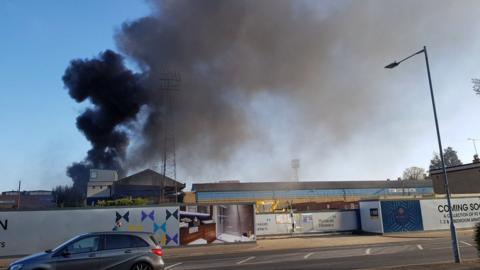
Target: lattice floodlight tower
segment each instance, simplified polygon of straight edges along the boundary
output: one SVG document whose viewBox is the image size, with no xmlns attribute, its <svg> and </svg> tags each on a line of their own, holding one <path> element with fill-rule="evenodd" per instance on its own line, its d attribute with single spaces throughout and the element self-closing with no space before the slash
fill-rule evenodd
<svg viewBox="0 0 480 270">
<path fill-rule="evenodd" d="M 292 159 L 291 164 L 291 166 L 294 171 L 294 180 L 297 182 L 299 182 L 299 173 L 298 173 L 300 166 L 300 159 Z"/>
<path fill-rule="evenodd" d="M 165 199 L 165 189 L 167 177 L 176 180 L 176 162 L 175 139 L 175 129 L 174 116 L 175 108 L 173 108 L 174 102 L 174 93 L 180 90 L 181 78 L 180 74 L 176 72 L 167 71 L 160 74 L 158 84 L 161 96 L 161 103 L 162 107 L 161 112 L 162 138 L 163 143 L 161 168 L 163 177 L 162 199 Z M 176 184 L 175 186 L 175 194 L 176 202 L 178 202 L 178 192 Z"/>
</svg>

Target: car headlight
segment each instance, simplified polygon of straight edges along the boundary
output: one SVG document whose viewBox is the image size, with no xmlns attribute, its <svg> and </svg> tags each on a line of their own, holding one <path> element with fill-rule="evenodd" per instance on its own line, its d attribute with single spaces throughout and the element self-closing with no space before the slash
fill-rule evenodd
<svg viewBox="0 0 480 270">
<path fill-rule="evenodd" d="M 14 264 L 16 265 L 11 265 L 9 268 L 9 270 L 18 270 L 22 269 L 23 265 L 21 264 Z"/>
</svg>

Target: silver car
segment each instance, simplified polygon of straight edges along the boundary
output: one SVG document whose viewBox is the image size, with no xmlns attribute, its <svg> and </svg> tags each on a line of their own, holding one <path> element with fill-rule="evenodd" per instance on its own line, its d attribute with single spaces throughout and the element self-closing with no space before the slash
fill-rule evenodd
<svg viewBox="0 0 480 270">
<path fill-rule="evenodd" d="M 23 258 L 14 262 L 9 266 L 8 270 L 111 270 L 164 270 L 164 262 L 162 258 L 162 250 L 158 242 L 152 234 L 139 232 L 99 232 L 80 235 L 66 242 L 53 250 L 49 250 Z"/>
</svg>

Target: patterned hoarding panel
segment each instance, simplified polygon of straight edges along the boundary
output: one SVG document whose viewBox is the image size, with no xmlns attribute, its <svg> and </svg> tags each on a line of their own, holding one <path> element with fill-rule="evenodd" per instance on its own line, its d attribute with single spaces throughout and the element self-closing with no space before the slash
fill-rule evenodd
<svg viewBox="0 0 480 270">
<path fill-rule="evenodd" d="M 419 231 L 423 230 L 422 214 L 419 201 L 417 200 L 411 200 L 407 201 L 381 201 L 381 207 L 383 226 L 384 233 L 396 232 Z"/>
<path fill-rule="evenodd" d="M 158 207 L 156 208 L 149 208 L 130 211 L 123 210 L 116 212 L 116 216 L 115 221 L 125 222 L 125 225 L 119 228 L 119 231 L 141 231 L 150 232 L 156 235 L 162 246 L 179 246 L 179 211 L 178 207 Z M 124 218 L 126 214 L 127 218 Z"/>
<path fill-rule="evenodd" d="M 179 207 L 173 207 L 110 208 L 98 209 L 54 210 L 44 211 L 16 211 L 0 212 L 0 256 L 25 255 L 53 248 L 76 235 L 89 232 L 108 231 L 114 230 L 125 231 L 142 231 L 154 233 L 163 246 L 179 246 Z"/>
</svg>

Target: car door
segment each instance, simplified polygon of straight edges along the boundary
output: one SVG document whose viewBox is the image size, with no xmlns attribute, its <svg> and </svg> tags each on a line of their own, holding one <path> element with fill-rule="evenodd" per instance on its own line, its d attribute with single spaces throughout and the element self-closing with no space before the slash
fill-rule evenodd
<svg viewBox="0 0 480 270">
<path fill-rule="evenodd" d="M 106 234 L 104 247 L 102 251 L 98 253 L 98 257 L 101 258 L 101 269 L 129 270 L 133 264 L 132 260 L 138 256 L 136 250 L 133 245 L 131 236 L 126 234 Z"/>
<path fill-rule="evenodd" d="M 86 236 L 78 239 L 59 251 L 54 255 L 54 262 L 55 270 L 85 270 L 87 269 L 92 270 L 99 269 L 100 265 L 99 260 L 96 253 L 100 250 L 102 241 L 102 235 L 94 235 L 92 236 Z"/>
</svg>

